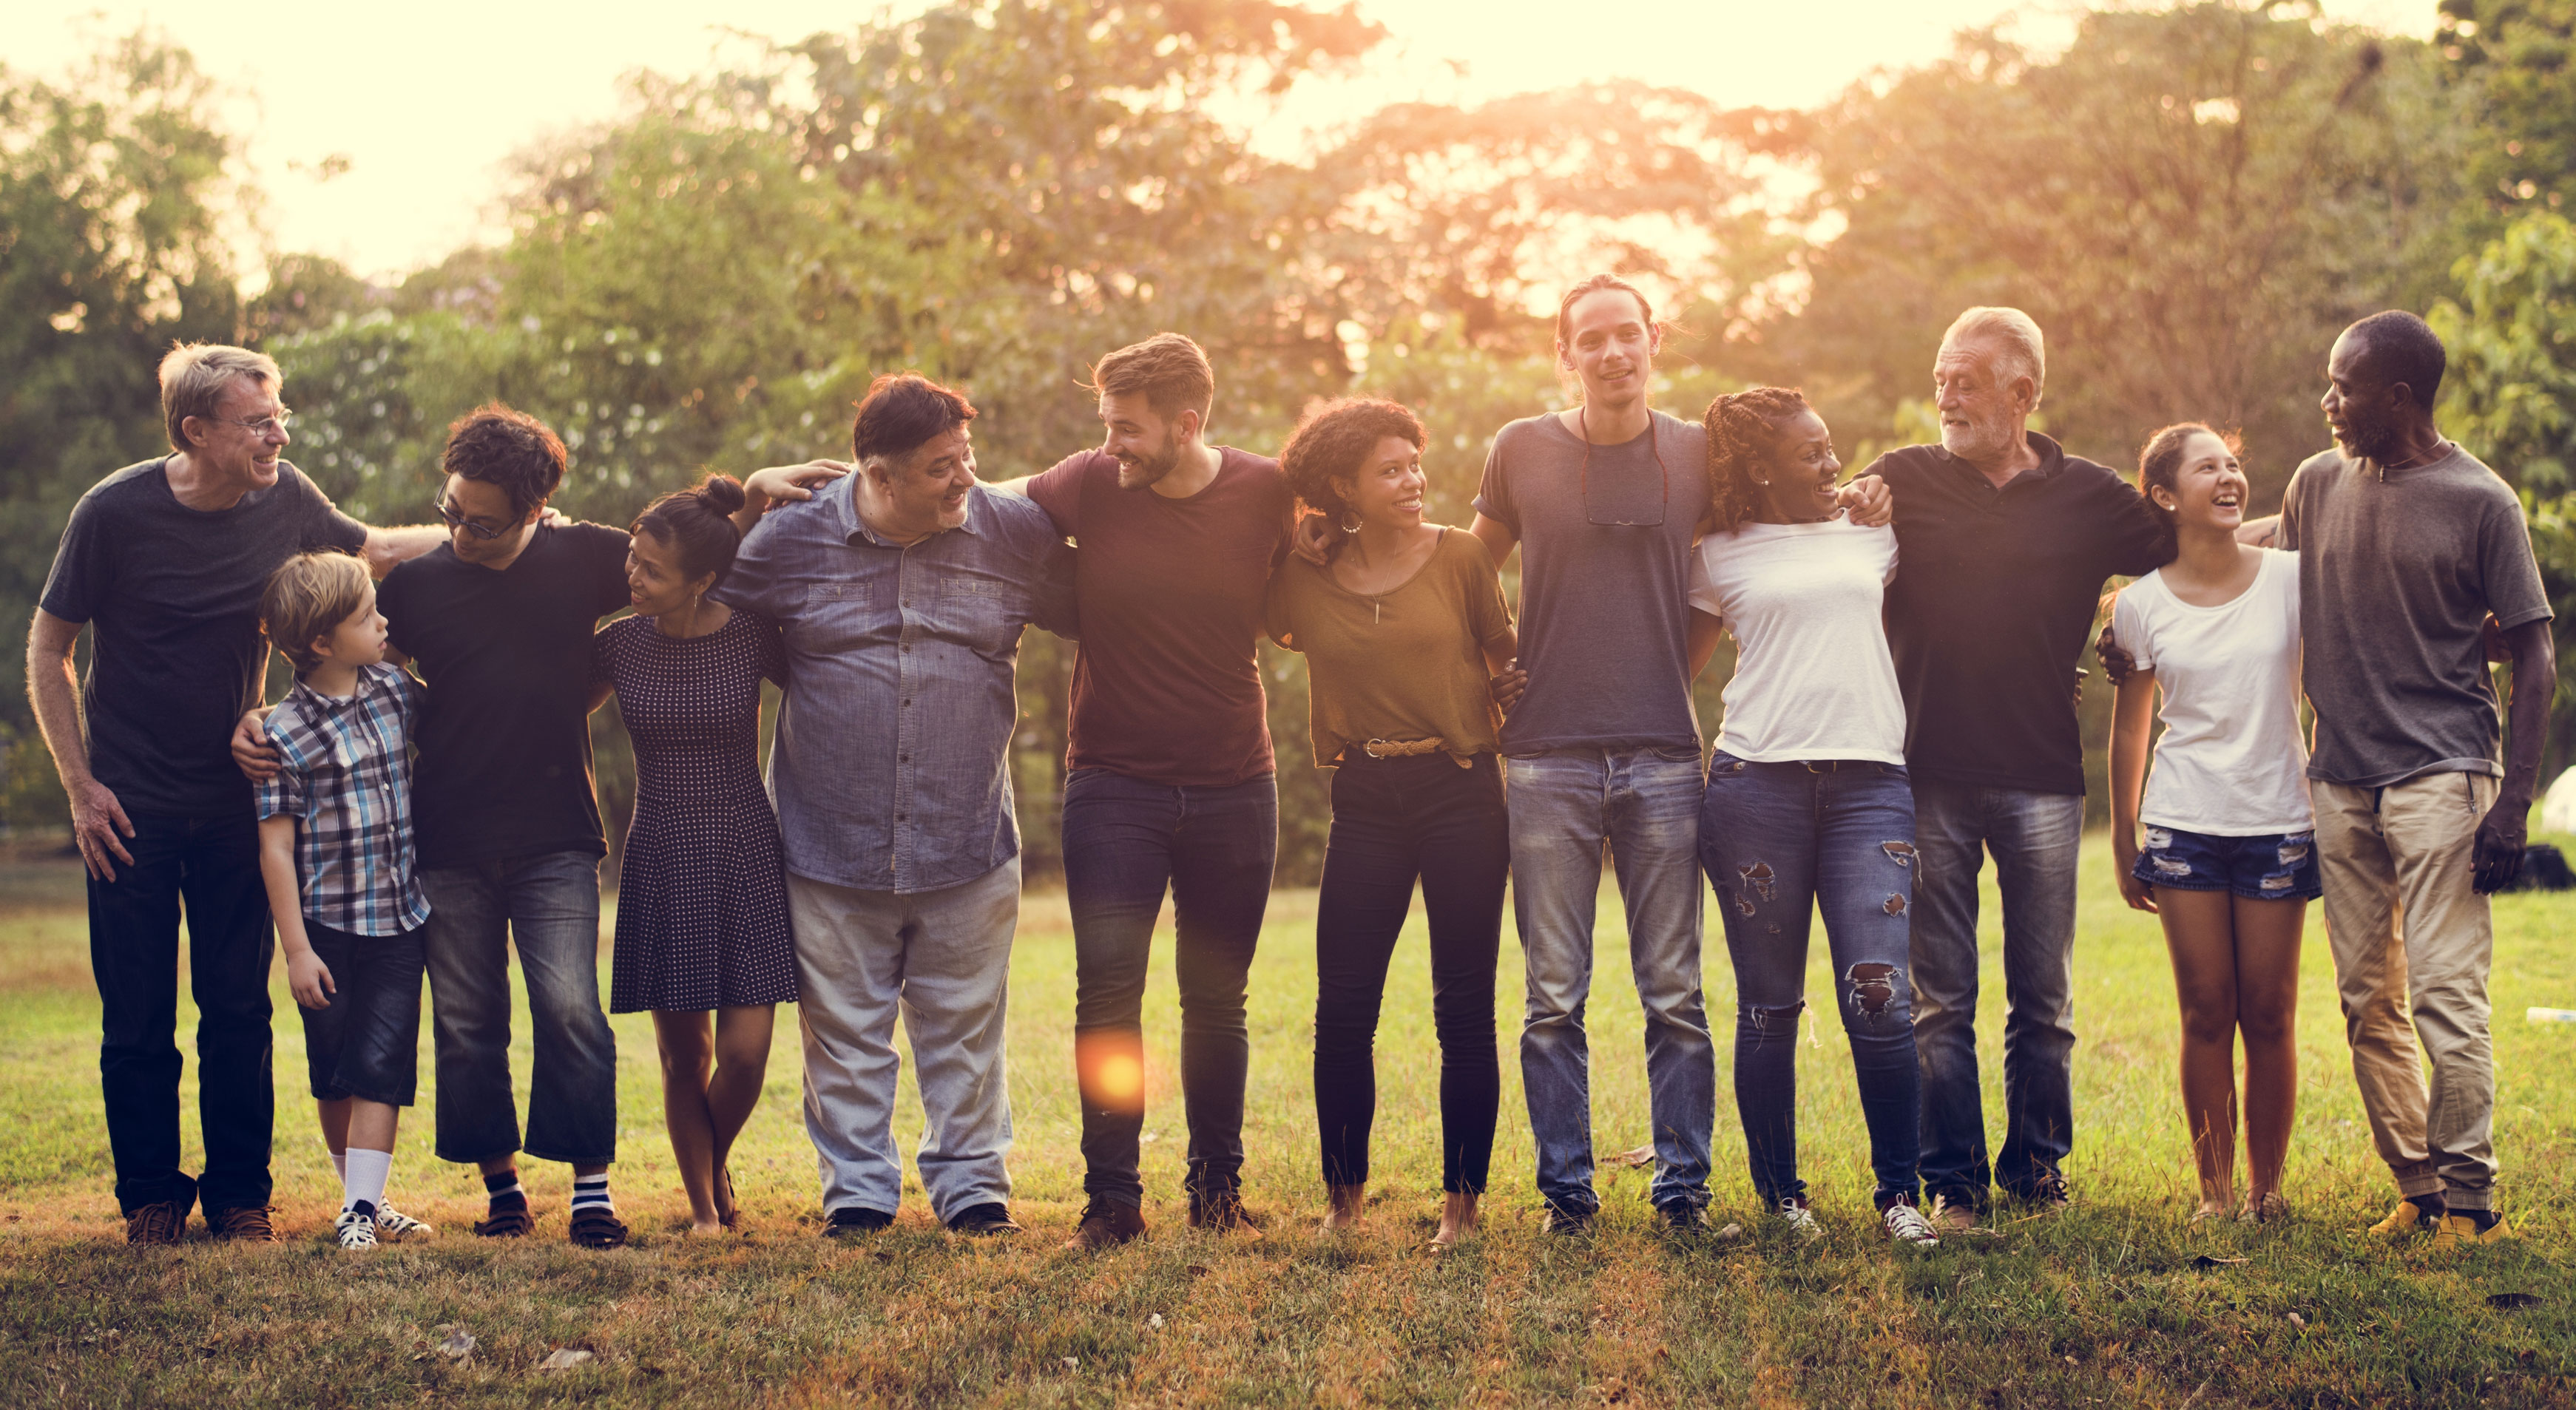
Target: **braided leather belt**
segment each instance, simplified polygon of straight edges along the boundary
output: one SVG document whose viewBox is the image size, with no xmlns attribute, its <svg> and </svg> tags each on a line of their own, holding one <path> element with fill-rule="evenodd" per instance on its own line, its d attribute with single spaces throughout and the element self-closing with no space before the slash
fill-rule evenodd
<svg viewBox="0 0 2576 1410">
<path fill-rule="evenodd" d="M 1361 747 L 1368 757 L 1381 759 L 1420 756 L 1445 751 L 1445 741 L 1434 739 L 1399 741 L 1380 739 L 1367 740 Z"/>
</svg>

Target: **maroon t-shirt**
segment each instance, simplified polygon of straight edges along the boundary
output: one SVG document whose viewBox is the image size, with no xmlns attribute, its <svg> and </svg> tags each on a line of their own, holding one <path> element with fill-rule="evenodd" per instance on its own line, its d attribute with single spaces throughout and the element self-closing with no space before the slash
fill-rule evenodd
<svg viewBox="0 0 2576 1410">
<path fill-rule="evenodd" d="M 1273 773 L 1274 765 L 1255 647 L 1263 629 L 1268 578 L 1287 547 L 1293 498 L 1276 460 L 1222 447 L 1217 478 L 1190 499 L 1170 499 L 1148 488 L 1120 489 L 1115 458 L 1097 449 L 1073 455 L 1030 481 L 1027 492 L 1079 546 L 1075 579 L 1081 632 L 1071 696 L 1068 768 L 1101 768 L 1149 782 L 1179 786 L 1232 786 Z"/>
</svg>

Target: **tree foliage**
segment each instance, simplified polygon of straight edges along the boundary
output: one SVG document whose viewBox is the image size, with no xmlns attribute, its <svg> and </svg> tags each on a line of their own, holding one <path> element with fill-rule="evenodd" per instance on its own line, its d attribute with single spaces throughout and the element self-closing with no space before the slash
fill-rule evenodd
<svg viewBox="0 0 2576 1410">
<path fill-rule="evenodd" d="M 2155 426 L 2189 418 L 2245 429 L 2259 494 L 2274 494 L 2321 435 L 2314 405 L 2324 352 L 2343 323 L 2386 306 L 2421 306 L 2452 257 L 2446 241 L 2458 195 L 2456 101 L 2426 46 L 2316 21 L 2311 7 L 2276 3 L 2195 3 L 2164 12 L 2110 11 L 2085 15 L 2066 53 L 2042 62 L 1991 30 L 1966 34 L 1946 60 L 1856 86 L 1783 140 L 1808 154 L 1818 185 L 1809 214 L 1844 229 L 1799 262 L 1812 296 L 1768 338 L 1767 368 L 1813 380 L 1860 434 L 1885 426 L 1923 388 L 1940 331 L 1963 306 L 2011 303 L 2033 313 L 2050 339 L 2046 423 L 2077 451 L 2119 465 Z"/>
</svg>

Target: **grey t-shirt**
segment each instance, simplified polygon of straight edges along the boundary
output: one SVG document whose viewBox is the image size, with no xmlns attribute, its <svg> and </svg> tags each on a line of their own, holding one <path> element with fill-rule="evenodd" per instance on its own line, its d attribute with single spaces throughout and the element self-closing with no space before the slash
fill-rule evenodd
<svg viewBox="0 0 2576 1410">
<path fill-rule="evenodd" d="M 1518 533 L 1522 557 L 1519 662 L 1530 674 L 1527 692 L 1507 717 L 1499 736 L 1503 753 L 1516 756 L 1568 748 L 1699 747 L 1687 669 L 1688 579 L 1695 529 L 1707 510 L 1706 439 L 1702 427 L 1655 412 L 1651 432 L 1623 444 L 1588 447 L 1551 414 L 1510 422 L 1494 438 L 1475 508 Z"/>
<path fill-rule="evenodd" d="M 2434 771 L 2498 774 L 2499 712 L 2483 651 L 2482 624 L 2491 613 L 2507 628 L 2552 617 L 2518 499 L 2494 471 L 2457 446 L 2428 465 L 2396 470 L 2327 450 L 2302 463 L 2285 494 L 2278 546 L 2299 552 L 2304 687 L 2318 720 L 2309 777 L 2352 787 L 2381 787 Z"/>
</svg>

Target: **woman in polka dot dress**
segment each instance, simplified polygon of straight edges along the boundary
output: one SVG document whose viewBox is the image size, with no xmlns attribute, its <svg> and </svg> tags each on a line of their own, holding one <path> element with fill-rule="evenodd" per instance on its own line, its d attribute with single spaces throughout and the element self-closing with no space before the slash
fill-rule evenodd
<svg viewBox="0 0 2576 1410">
<path fill-rule="evenodd" d="M 627 572 L 635 614 L 601 628 L 594 640 L 593 681 L 602 698 L 613 687 L 634 748 L 638 791 L 621 863 L 610 1011 L 653 1012 L 664 1079 L 666 1122 L 692 1209 L 692 1233 L 712 1233 L 734 1225 L 736 1213 L 726 1157 L 760 1096 L 771 1041 L 774 1005 L 798 998 L 777 819 L 757 771 L 761 681 L 784 682 L 785 654 L 774 622 L 705 598 L 730 564 L 740 539 L 728 516 L 744 504 L 744 489 L 729 476 L 716 476 L 694 489 L 665 496 L 648 507 L 633 526 Z"/>
</svg>

